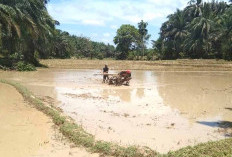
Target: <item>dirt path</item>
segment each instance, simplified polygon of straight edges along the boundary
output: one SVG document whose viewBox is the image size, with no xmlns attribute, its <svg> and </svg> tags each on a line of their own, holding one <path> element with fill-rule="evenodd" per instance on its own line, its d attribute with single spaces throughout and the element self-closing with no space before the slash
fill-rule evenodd
<svg viewBox="0 0 232 157">
<path fill-rule="evenodd" d="M 54 127 L 52 122 L 50 118 L 28 105 L 24 100 L 22 96 L 18 93 L 16 89 L 7 84 L 0 83 L 0 147 L 0 156 L 3 157 L 67 157 L 71 156 L 74 157 L 97 157 L 97 154 L 90 154 L 83 149 L 78 148 L 74 147 L 62 137 L 62 136 Z"/>
</svg>

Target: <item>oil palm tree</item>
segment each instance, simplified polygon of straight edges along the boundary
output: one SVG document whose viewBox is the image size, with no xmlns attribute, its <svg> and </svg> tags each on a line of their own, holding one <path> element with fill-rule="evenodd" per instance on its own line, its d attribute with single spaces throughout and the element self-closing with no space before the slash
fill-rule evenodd
<svg viewBox="0 0 232 157">
<path fill-rule="evenodd" d="M 226 12 L 221 17 L 221 26 L 218 31 L 216 35 L 217 35 L 217 39 L 216 42 L 220 41 L 221 45 L 220 49 L 222 53 L 222 57 L 227 60 L 232 60 L 232 28 L 232 7 L 231 7 L 226 10 Z"/>
<path fill-rule="evenodd" d="M 190 31 L 190 33 L 188 37 L 185 42 L 185 50 L 186 50 L 191 53 L 191 56 L 195 58 L 195 57 L 199 58 L 200 57 L 207 57 L 210 52 L 211 52 L 212 48 L 212 43 L 210 39 L 210 35 L 213 31 L 215 28 L 215 24 L 213 20 L 212 11 L 209 3 L 204 3 L 202 6 L 202 14 L 199 16 L 194 18 L 188 26 L 187 26 Z"/>
<path fill-rule="evenodd" d="M 17 49 L 11 49 L 17 47 L 18 51 L 22 51 L 25 60 L 34 64 L 38 64 L 38 63 L 34 56 L 34 52 L 40 48 L 41 44 L 37 41 L 44 41 L 48 40 L 48 36 L 52 34 L 55 29 L 54 24 L 55 26 L 55 21 L 50 17 L 46 9 L 45 3 L 47 3 L 47 0 L 40 1 L 42 0 L 0 0 L 0 16 L 1 18 L 0 23 L 2 35 L 0 39 L 4 39 L 6 47 L 5 48 L 11 53 L 15 53 Z"/>
<path fill-rule="evenodd" d="M 183 48 L 183 44 L 182 43 L 185 39 L 188 33 L 186 29 L 185 30 L 186 24 L 186 23 L 183 11 L 177 10 L 175 13 L 168 16 L 169 20 L 162 25 L 161 30 L 161 34 L 162 38 L 166 44 L 167 45 L 169 45 L 166 50 L 166 51 L 170 51 L 168 52 L 173 54 L 171 58 L 178 58 L 179 56 L 179 52 L 182 52 Z"/>
</svg>

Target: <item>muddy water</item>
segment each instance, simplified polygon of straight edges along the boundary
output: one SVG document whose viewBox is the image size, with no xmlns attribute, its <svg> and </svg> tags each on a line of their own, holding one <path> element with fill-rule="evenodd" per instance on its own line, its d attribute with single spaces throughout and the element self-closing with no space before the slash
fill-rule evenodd
<svg viewBox="0 0 232 157">
<path fill-rule="evenodd" d="M 100 72 L 97 70 L 53 70 L 46 69 L 30 73 L 0 72 L 0 78 L 6 78 L 18 81 L 24 84 L 38 96 L 46 102 L 55 104 L 63 110 L 65 114 L 69 115 L 85 128 L 89 132 L 95 135 L 97 139 L 116 142 L 122 145 L 130 144 L 148 146 L 155 150 L 164 153 L 170 150 L 175 150 L 188 145 L 194 145 L 198 143 L 213 140 L 223 139 L 229 137 L 231 129 L 225 124 L 232 121 L 232 72 L 166 72 L 144 71 L 132 71 L 133 78 L 129 86 L 124 86 L 118 87 L 101 84 L 101 75 L 93 75 Z"/>
</svg>

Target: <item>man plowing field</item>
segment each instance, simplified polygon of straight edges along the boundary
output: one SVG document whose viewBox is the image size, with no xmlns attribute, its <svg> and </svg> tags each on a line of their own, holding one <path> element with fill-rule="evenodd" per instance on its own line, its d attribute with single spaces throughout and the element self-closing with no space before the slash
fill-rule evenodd
<svg viewBox="0 0 232 157">
<path fill-rule="evenodd" d="M 118 86 L 125 84 L 125 85 L 129 85 L 130 80 L 132 79 L 131 75 L 131 71 L 129 70 L 124 70 L 120 72 L 117 74 L 111 74 L 107 73 L 109 72 L 109 69 L 107 65 L 105 65 L 105 68 L 104 66 L 102 73 L 103 71 L 102 75 L 103 73 L 103 83 L 108 83 L 109 85 L 113 85 L 111 84 Z"/>
<path fill-rule="evenodd" d="M 104 84 L 106 80 L 110 80 L 109 79 L 108 73 L 109 69 L 107 65 L 105 65 L 105 67 L 103 69 L 103 82 Z"/>
</svg>

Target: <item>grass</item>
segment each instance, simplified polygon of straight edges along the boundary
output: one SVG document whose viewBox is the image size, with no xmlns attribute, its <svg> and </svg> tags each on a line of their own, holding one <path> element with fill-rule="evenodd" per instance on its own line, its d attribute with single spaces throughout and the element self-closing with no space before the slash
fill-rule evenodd
<svg viewBox="0 0 232 157">
<path fill-rule="evenodd" d="M 8 58 L 1 56 L 0 57 L 0 69 L 5 70 L 5 71 L 8 70 L 26 71 L 35 71 L 36 69 L 37 68 L 33 65 L 23 61 L 18 61 Z M 37 67 L 48 68 L 47 66 L 40 63 L 38 63 Z"/>
<path fill-rule="evenodd" d="M 36 108 L 52 118 L 53 122 L 57 125 L 61 133 L 78 146 L 82 146 L 86 148 L 90 152 L 94 153 L 98 153 L 102 156 L 130 157 L 232 157 L 232 138 L 227 139 L 214 142 L 210 142 L 199 144 L 195 146 L 191 147 L 189 146 L 176 151 L 170 152 L 166 154 L 160 154 L 154 151 L 147 147 L 141 147 L 135 146 L 123 147 L 118 145 L 114 143 L 102 141 L 97 141 L 94 136 L 88 133 L 80 126 L 72 121 L 71 119 L 64 116 L 55 108 L 50 106 L 45 105 L 41 100 L 37 98 L 29 91 L 24 87 L 18 83 L 13 82 L 4 80 L 0 80 L 0 82 L 8 84 L 13 86 L 17 89 L 19 93 L 21 93 L 25 100 L 27 101 Z"/>
<path fill-rule="evenodd" d="M 183 148 L 179 150 L 174 152 L 170 152 L 166 155 L 164 157 L 201 157 L 232 157 L 232 138 L 227 139 L 214 142 L 210 142 L 197 145 L 193 147 L 189 147 Z"/>
</svg>

